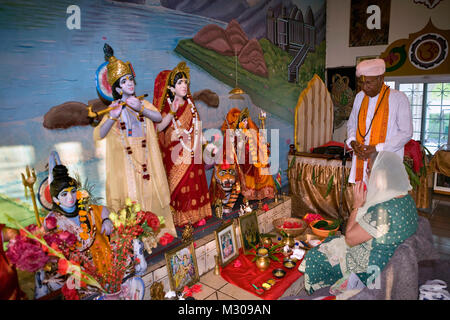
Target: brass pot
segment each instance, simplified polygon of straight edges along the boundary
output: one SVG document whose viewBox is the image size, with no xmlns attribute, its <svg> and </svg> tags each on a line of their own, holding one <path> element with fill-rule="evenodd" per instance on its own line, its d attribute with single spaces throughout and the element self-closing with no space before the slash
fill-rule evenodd
<svg viewBox="0 0 450 320">
<path fill-rule="evenodd" d="M 295 239 L 293 237 L 289 236 L 287 237 L 283 237 L 282 241 L 281 239 L 281 243 L 283 246 L 287 245 L 292 248 L 295 246 Z"/>
<path fill-rule="evenodd" d="M 264 246 L 266 246 L 271 247 L 272 245 L 272 238 L 270 237 L 263 237 L 263 238 L 262 242 Z"/>
<path fill-rule="evenodd" d="M 258 257 L 256 261 L 256 265 L 257 267 L 260 271 L 264 271 L 268 269 L 270 265 L 270 259 L 267 257 Z"/>
</svg>

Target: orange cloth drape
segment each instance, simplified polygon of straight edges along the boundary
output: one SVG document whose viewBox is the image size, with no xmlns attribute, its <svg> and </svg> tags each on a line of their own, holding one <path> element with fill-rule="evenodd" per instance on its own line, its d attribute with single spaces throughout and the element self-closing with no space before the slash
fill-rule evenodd
<svg viewBox="0 0 450 320">
<path fill-rule="evenodd" d="M 93 259 L 94 264 L 96 267 L 99 274 L 104 274 L 110 267 L 112 257 L 110 244 L 107 236 L 101 233 L 102 225 L 102 219 L 101 215 L 103 206 L 91 205 L 91 209 L 93 210 L 93 214 L 97 231 L 96 237 L 94 242 L 90 248 L 90 253 Z"/>
<path fill-rule="evenodd" d="M 372 122 L 371 128 L 366 128 L 366 122 L 369 100 L 369 98 L 366 94 L 363 99 L 358 117 L 358 128 L 356 136 L 358 142 L 365 145 L 365 136 L 361 136 L 367 132 L 365 131 L 371 130 L 370 139 L 370 145 L 375 146 L 379 143 L 384 143 L 386 138 L 389 114 L 389 95 L 390 91 L 388 86 L 383 85 L 378 98 Z M 364 160 L 357 158 L 356 169 L 356 174 L 355 181 L 359 181 L 363 179 L 364 173 Z"/>
<path fill-rule="evenodd" d="M 10 264 L 3 249 L 2 230 L 4 227 L 4 225 L 0 223 L 0 300 L 16 300 L 25 299 L 26 297 L 25 293 L 20 289 L 19 285 L 17 272 L 14 266 Z"/>
<path fill-rule="evenodd" d="M 261 137 L 259 134 L 259 129 L 249 116 L 247 119 L 248 124 L 248 128 L 243 129 L 248 139 L 245 148 L 245 159 L 244 163 L 239 163 L 239 169 L 237 173 L 239 177 L 239 181 L 241 185 L 241 192 L 247 200 L 260 200 L 266 198 L 274 198 L 276 191 L 274 179 L 269 173 L 268 158 L 268 152 L 267 145 L 261 141 Z M 226 140 L 226 129 L 237 129 L 239 117 L 242 111 L 236 108 L 232 108 L 228 113 L 221 129 L 224 135 L 223 153 L 227 151 Z M 239 160 L 236 152 L 235 159 L 230 155 L 223 156 L 227 161 L 233 159 L 235 164 Z"/>
</svg>

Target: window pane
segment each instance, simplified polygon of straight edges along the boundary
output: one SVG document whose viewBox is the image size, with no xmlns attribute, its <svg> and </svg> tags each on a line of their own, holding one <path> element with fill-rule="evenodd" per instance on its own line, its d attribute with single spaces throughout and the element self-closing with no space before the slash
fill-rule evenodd
<svg viewBox="0 0 450 320">
<path fill-rule="evenodd" d="M 423 91 L 423 83 L 401 83 L 399 86 L 399 90 L 404 92 L 405 91 Z"/>
<path fill-rule="evenodd" d="M 420 132 L 413 132 L 413 138 L 411 139 L 418 141 L 420 141 Z"/>
<path fill-rule="evenodd" d="M 423 101 L 423 92 L 421 91 L 414 91 L 412 95 L 412 100 L 410 100 L 410 104 L 417 105 L 422 105 Z"/>
<path fill-rule="evenodd" d="M 412 112 L 412 117 L 415 118 L 421 118 L 422 114 L 422 105 L 413 105 L 411 106 Z"/>
<path fill-rule="evenodd" d="M 442 91 L 429 91 L 427 94 L 427 105 L 441 105 L 442 101 Z"/>
<path fill-rule="evenodd" d="M 401 83 L 399 86 L 399 90 L 403 92 L 408 91 L 412 91 L 412 88 L 413 84 L 407 84 Z"/>
<path fill-rule="evenodd" d="M 441 105 L 431 105 L 433 106 L 428 105 L 427 108 L 427 118 L 439 118 L 441 113 Z"/>
<path fill-rule="evenodd" d="M 421 118 L 413 118 L 413 130 L 415 131 L 419 131 L 420 133 L 421 127 Z"/>
<path fill-rule="evenodd" d="M 428 83 L 427 88 L 428 86 L 428 91 L 442 91 L 442 83 Z"/>
<path fill-rule="evenodd" d="M 392 89 L 395 89 L 395 81 L 385 81 L 384 83 Z"/>
</svg>

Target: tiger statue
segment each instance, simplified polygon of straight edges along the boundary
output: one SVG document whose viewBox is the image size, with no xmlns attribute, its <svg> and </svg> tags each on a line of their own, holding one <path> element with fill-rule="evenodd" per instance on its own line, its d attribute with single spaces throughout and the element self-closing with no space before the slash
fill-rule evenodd
<svg viewBox="0 0 450 320">
<path fill-rule="evenodd" d="M 210 188 L 210 192 L 214 204 L 218 198 L 222 203 L 223 209 L 223 213 L 230 213 L 232 210 L 239 196 L 240 192 L 240 186 L 237 177 L 236 166 L 233 164 L 223 163 L 225 164 L 216 164 L 214 167 L 214 171 L 211 180 Z"/>
</svg>

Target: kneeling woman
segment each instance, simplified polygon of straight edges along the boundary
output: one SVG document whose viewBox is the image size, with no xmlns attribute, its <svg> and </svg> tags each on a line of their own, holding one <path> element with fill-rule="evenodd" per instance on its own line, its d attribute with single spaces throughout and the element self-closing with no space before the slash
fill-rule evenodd
<svg viewBox="0 0 450 320">
<path fill-rule="evenodd" d="M 299 271 L 305 273 L 305 289 L 310 294 L 319 289 L 332 285 L 340 279 L 354 272 L 367 286 L 368 278 L 373 275 L 373 269 L 377 267 L 382 271 L 400 244 L 417 231 L 417 209 L 414 201 L 408 193 L 411 188 L 408 176 L 403 163 L 399 156 L 392 152 L 384 151 L 379 153 L 373 164 L 368 182 L 367 194 L 364 190 L 363 184 L 359 181 L 354 187 L 354 207 L 348 220 L 344 236 L 336 237 L 329 237 L 319 246 L 309 251 L 299 267 Z"/>
</svg>

